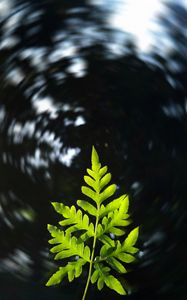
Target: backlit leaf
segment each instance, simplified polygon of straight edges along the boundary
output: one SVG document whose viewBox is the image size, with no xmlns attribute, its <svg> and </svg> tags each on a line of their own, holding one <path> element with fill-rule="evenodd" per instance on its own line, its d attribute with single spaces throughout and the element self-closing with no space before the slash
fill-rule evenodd
<svg viewBox="0 0 187 300">
<path fill-rule="evenodd" d="M 127 271 L 123 265 L 116 259 L 113 257 L 108 257 L 110 258 L 106 258 L 108 259 L 106 260 L 108 264 L 118 272 L 121 273 L 127 273 Z"/>
<path fill-rule="evenodd" d="M 87 172 L 92 178 L 96 180 L 98 176 L 99 175 L 92 170 L 88 168 L 87 167 Z"/>
<path fill-rule="evenodd" d="M 84 181 L 91 187 L 95 190 L 96 183 L 95 180 L 94 180 L 89 176 L 84 176 Z"/>
<path fill-rule="evenodd" d="M 102 178 L 106 173 L 108 169 L 107 166 L 102 167 L 99 171 L 99 178 Z"/>
<path fill-rule="evenodd" d="M 137 240 L 139 232 L 139 227 L 137 227 L 131 231 L 125 240 L 123 246 L 123 248 L 128 249 L 130 247 L 134 246 Z"/>
<path fill-rule="evenodd" d="M 115 184 L 113 184 L 109 186 L 100 194 L 99 201 L 99 203 L 101 203 L 105 200 L 110 197 L 115 193 L 116 189 L 117 188 Z"/>
<path fill-rule="evenodd" d="M 98 154 L 94 146 L 92 146 L 92 150 L 91 161 L 93 166 L 99 164 L 99 159 Z"/>
<path fill-rule="evenodd" d="M 119 253 L 117 256 L 117 258 L 126 263 L 130 263 L 134 261 L 135 261 L 135 257 L 129 254 L 125 253 Z"/>
<path fill-rule="evenodd" d="M 92 275 L 91 277 L 91 281 L 93 284 L 98 280 L 99 274 L 99 270 L 95 270 Z"/>
<path fill-rule="evenodd" d="M 96 194 L 93 190 L 88 187 L 84 186 L 82 186 L 82 190 L 81 188 L 83 194 L 92 199 L 95 201 L 96 201 Z"/>
<path fill-rule="evenodd" d="M 97 210 L 93 205 L 86 201 L 82 200 L 77 200 L 77 205 L 80 207 L 85 211 L 94 216 L 98 215 L 97 214 Z"/>
<path fill-rule="evenodd" d="M 97 286 L 100 291 L 104 286 L 104 278 L 101 278 L 101 276 L 98 280 L 97 285 Z"/>
<path fill-rule="evenodd" d="M 58 284 L 66 277 L 71 282 L 82 274 L 83 266 L 87 263 L 90 265 L 88 282 L 90 280 L 92 284 L 96 284 L 100 291 L 105 285 L 121 295 L 125 295 L 126 292 L 119 280 L 110 274 L 112 269 L 119 273 L 127 273 L 126 265 L 136 260 L 134 255 L 138 250 L 135 246 L 138 236 L 138 227 L 132 230 L 126 238 L 123 238 L 123 242 L 118 241 L 118 236 L 126 236 L 126 231 L 123 229 L 131 223 L 128 212 L 129 204 L 129 199 L 127 194 L 114 199 L 110 199 L 116 191 L 116 184 L 110 184 L 111 178 L 111 174 L 107 172 L 107 166 L 102 167 L 96 149 L 92 146 L 91 163 L 91 168 L 86 169 L 88 174 L 83 177 L 86 185 L 81 188 L 82 192 L 88 199 L 74 201 L 79 206 L 78 210 L 75 205 L 70 206 L 57 202 L 52 202 L 54 209 L 62 217 L 59 222 L 60 228 L 48 224 L 48 229 L 51 236 L 49 242 L 52 246 L 50 250 L 54 255 L 54 260 L 62 260 L 62 266 L 51 276 L 46 285 L 48 286 Z M 70 261 L 66 262 L 69 257 Z"/>
<path fill-rule="evenodd" d="M 58 271 L 52 275 L 46 284 L 46 286 L 49 286 L 57 284 L 61 282 L 63 278 L 66 274 L 68 272 L 65 272 L 63 268 L 60 267 Z"/>
<path fill-rule="evenodd" d="M 100 190 L 102 190 L 111 180 L 111 175 L 112 174 L 108 173 L 100 180 Z"/>
<path fill-rule="evenodd" d="M 118 294 L 122 295 L 126 295 L 127 294 L 119 280 L 117 280 L 114 276 L 110 275 L 111 276 L 108 276 L 105 280 L 106 285 L 111 289 L 115 290 Z"/>
</svg>

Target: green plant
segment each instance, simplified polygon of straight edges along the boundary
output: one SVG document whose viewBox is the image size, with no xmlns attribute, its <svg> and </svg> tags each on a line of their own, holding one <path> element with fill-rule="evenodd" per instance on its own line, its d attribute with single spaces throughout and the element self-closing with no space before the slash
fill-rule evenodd
<svg viewBox="0 0 187 300">
<path fill-rule="evenodd" d="M 92 200 L 91 201 L 79 200 L 76 202 L 80 209 L 76 210 L 75 206 L 68 207 L 62 203 L 52 202 L 54 209 L 63 216 L 63 220 L 58 223 L 63 227 L 59 230 L 56 226 L 48 225 L 48 229 L 52 237 L 48 242 L 53 245 L 58 244 L 51 248 L 51 252 L 56 254 L 54 260 L 71 258 L 71 261 L 59 268 L 57 272 L 51 276 L 46 285 L 49 286 L 57 284 L 61 282 L 65 276 L 68 276 L 69 282 L 80 276 L 84 265 L 89 264 L 89 268 L 87 280 L 82 300 L 84 300 L 86 296 L 90 281 L 93 284 L 97 282 L 97 286 L 100 291 L 105 285 L 122 295 L 126 295 L 126 291 L 119 280 L 111 274 L 111 267 L 115 273 L 126 273 L 127 271 L 122 263 L 132 263 L 135 259 L 134 255 L 139 250 L 134 247 L 137 240 L 139 228 L 137 227 L 131 231 L 125 239 L 121 243 L 118 237 L 127 234 L 123 228 L 130 224 L 129 213 L 128 215 L 129 200 L 127 195 L 123 195 L 111 201 L 108 200 L 116 191 L 116 184 L 108 185 L 111 180 L 111 174 L 107 172 L 107 166 L 101 167 L 98 154 L 93 146 L 91 160 L 92 165 L 91 169 L 87 169 L 88 175 L 84 176 L 84 180 L 88 186 L 82 186 L 82 193 Z M 91 223 L 90 219 L 94 220 Z"/>
</svg>

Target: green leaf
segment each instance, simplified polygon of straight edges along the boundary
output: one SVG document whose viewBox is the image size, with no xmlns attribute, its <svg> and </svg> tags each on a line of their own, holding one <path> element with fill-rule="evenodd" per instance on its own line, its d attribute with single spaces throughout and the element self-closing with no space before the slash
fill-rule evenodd
<svg viewBox="0 0 187 300">
<path fill-rule="evenodd" d="M 57 244 L 59 245 L 55 246 L 49 250 L 53 253 L 57 253 L 63 250 L 64 250 L 64 246 L 61 244 Z"/>
<path fill-rule="evenodd" d="M 106 259 L 106 262 L 115 270 L 120 273 L 127 273 L 127 271 L 123 265 L 116 259 L 114 257 L 110 257 Z"/>
<path fill-rule="evenodd" d="M 91 279 L 91 282 L 94 283 L 97 281 L 97 286 L 100 291 L 104 286 L 104 283 L 111 289 L 115 290 L 118 293 L 122 295 L 123 295 L 127 294 L 122 285 L 114 276 L 110 275 L 110 268 L 104 266 L 103 264 L 98 263 L 94 266 L 96 270 L 94 272 Z"/>
<path fill-rule="evenodd" d="M 56 285 L 56 284 L 60 283 L 66 274 L 67 272 L 63 269 L 65 268 L 60 267 L 57 272 L 52 275 L 46 284 L 46 286 Z"/>
<path fill-rule="evenodd" d="M 108 170 L 107 166 L 102 167 L 99 171 L 99 178 L 103 177 L 107 171 Z"/>
<path fill-rule="evenodd" d="M 99 175 L 92 170 L 88 168 L 87 167 L 87 172 L 92 178 L 96 180 L 98 176 Z"/>
<path fill-rule="evenodd" d="M 80 210 L 76 211 L 76 208 L 73 206 L 69 207 L 62 204 L 63 205 L 59 205 L 59 203 L 53 203 L 54 208 L 61 214 L 63 215 L 64 219 L 58 223 L 62 226 L 70 226 L 67 230 L 66 228 L 66 233 L 70 233 L 69 234 L 75 231 L 82 230 L 86 230 L 88 234 L 87 233 L 88 238 L 93 236 L 94 234 L 94 225 L 91 223 L 89 223 L 89 216 L 88 218 L 87 214 L 82 214 L 82 211 Z M 58 231 L 57 227 L 55 230 Z"/>
<path fill-rule="evenodd" d="M 111 247 L 107 244 L 104 244 L 101 249 L 100 251 L 100 255 L 102 259 L 103 258 L 107 257 L 111 255 L 115 249 L 115 247 Z"/>
<path fill-rule="evenodd" d="M 90 176 L 84 176 L 84 181 L 91 187 L 95 190 L 96 190 L 96 181 L 91 178 Z"/>
<path fill-rule="evenodd" d="M 69 282 L 72 282 L 74 280 L 75 274 L 75 270 L 70 270 L 68 273 L 68 278 Z"/>
<path fill-rule="evenodd" d="M 95 201 L 97 200 L 96 193 L 91 189 L 85 186 L 81 186 L 83 187 L 81 189 L 83 194 L 92 199 Z"/>
<path fill-rule="evenodd" d="M 111 175 L 112 174 L 108 173 L 100 180 L 100 190 L 102 190 L 111 180 Z"/>
<path fill-rule="evenodd" d="M 100 204 L 105 200 L 112 196 L 115 192 L 117 187 L 115 186 L 117 185 L 113 184 L 109 186 L 100 194 L 99 201 Z"/>
<path fill-rule="evenodd" d="M 89 198 L 82 200 L 77 200 L 75 203 L 79 206 L 78 210 L 74 205 L 70 206 L 57 202 L 51 202 L 55 210 L 62 219 L 58 222 L 61 228 L 52 225 L 48 225 L 48 229 L 51 236 L 49 242 L 52 246 L 50 250 L 54 255 L 54 260 L 62 260 L 62 266 L 51 276 L 46 285 L 48 286 L 58 284 L 66 277 L 71 282 L 82 274 L 83 267 L 87 262 L 90 266 L 87 282 L 91 281 L 92 284 L 97 284 L 97 287 L 100 291 L 105 285 L 122 295 L 127 293 L 118 279 L 111 275 L 111 269 L 113 269 L 118 273 L 127 273 L 126 265 L 134 261 L 135 259 L 134 255 L 138 250 L 135 246 L 138 236 L 138 227 L 134 229 L 126 237 L 125 227 L 131 223 L 128 212 L 129 204 L 129 199 L 127 194 L 114 199 L 108 199 L 116 193 L 116 184 L 110 184 L 112 175 L 108 172 L 107 166 L 102 167 L 96 150 L 93 145 L 91 157 L 91 168 L 86 169 L 88 174 L 83 177 L 86 185 L 81 188 L 83 194 Z M 125 236 L 122 243 L 118 240 L 118 236 Z M 93 239 L 90 244 L 88 239 Z M 87 290 L 85 288 L 84 297 Z M 91 249 L 89 244 L 93 245 Z M 69 262 L 66 261 L 70 258 Z M 97 249 L 97 255 L 95 250 Z"/>
<path fill-rule="evenodd" d="M 115 245 L 114 239 L 113 241 L 108 235 L 104 234 L 100 235 L 102 236 L 98 236 L 98 239 L 104 244 L 111 245 L 109 246 L 114 247 Z"/>
<path fill-rule="evenodd" d="M 90 262 L 90 250 L 88 246 L 84 247 L 84 243 L 82 242 L 74 236 L 72 237 L 67 233 L 65 233 L 61 231 L 61 235 L 59 235 L 59 231 L 58 231 L 55 226 L 54 230 L 51 230 L 51 233 L 54 238 L 49 241 L 52 244 L 61 244 L 59 245 L 51 248 L 51 252 L 53 253 L 57 253 L 55 256 L 55 260 L 63 259 L 69 257 L 75 256 L 77 255 L 81 257 L 86 261 Z"/>
<path fill-rule="evenodd" d="M 123 201 L 124 209 L 123 214 L 126 214 L 128 210 L 129 204 L 129 199 L 127 195 L 123 195 L 119 197 L 120 198 L 115 199 L 109 203 L 105 206 L 102 204 L 101 206 L 100 213 L 100 217 L 103 217 L 109 213 L 109 212 L 113 212 L 114 210 L 119 209 L 119 208 L 122 204 Z M 128 218 L 128 215 L 127 216 Z"/>
<path fill-rule="evenodd" d="M 68 276 L 69 281 L 72 281 L 76 276 L 76 278 L 80 276 L 82 272 L 82 268 L 84 264 L 85 266 L 86 261 L 82 260 L 84 259 L 80 259 L 77 261 L 73 262 L 69 262 L 66 266 L 62 267 L 59 268 L 58 271 L 53 274 L 50 278 L 46 284 L 46 286 L 49 286 L 58 284 L 62 281 L 65 276 Z"/>
<path fill-rule="evenodd" d="M 119 204 L 118 209 L 110 210 L 110 207 L 106 210 L 109 211 L 107 215 L 105 217 L 105 207 L 104 209 L 102 204 L 101 207 L 101 209 L 103 217 L 102 222 L 102 228 L 101 226 L 99 227 L 98 225 L 97 235 L 100 239 L 102 235 L 106 233 L 111 233 L 117 236 L 120 236 L 125 234 L 125 231 L 119 228 L 117 228 L 117 226 L 124 227 L 129 225 L 131 221 L 128 219 L 129 215 L 125 213 L 127 209 L 127 205 L 126 201 L 121 201 L 120 206 Z M 115 202 L 112 204 L 116 207 L 117 206 L 116 202 Z M 118 198 L 118 199 L 122 200 L 119 198 Z"/>
<path fill-rule="evenodd" d="M 134 246 L 137 240 L 139 233 L 139 227 L 137 227 L 131 231 L 125 240 L 123 246 L 124 249 L 129 249 L 130 247 Z"/>
<path fill-rule="evenodd" d="M 97 216 L 97 210 L 93 205 L 86 201 L 82 200 L 77 200 L 77 205 L 83 209 L 83 210 L 87 212 L 93 216 Z"/>
<path fill-rule="evenodd" d="M 90 249 L 87 245 L 84 249 L 84 258 L 88 261 L 90 261 Z"/>
<path fill-rule="evenodd" d="M 98 280 L 97 285 L 97 286 L 100 291 L 104 286 L 104 278 L 101 278 L 101 276 Z"/>
<path fill-rule="evenodd" d="M 140 250 L 138 248 L 134 247 L 130 247 L 129 246 L 128 251 L 126 249 L 126 253 L 127 252 L 131 254 L 135 254 Z"/>
<path fill-rule="evenodd" d="M 127 294 L 119 280 L 117 280 L 114 276 L 110 275 L 111 276 L 108 276 L 105 280 L 106 285 L 111 289 L 116 291 L 117 293 L 121 295 L 125 295 Z"/>
<path fill-rule="evenodd" d="M 93 284 L 98 280 L 99 276 L 99 270 L 95 270 L 92 275 L 91 278 L 91 283 Z"/>
<path fill-rule="evenodd" d="M 92 165 L 97 165 L 99 162 L 99 157 L 97 152 L 94 146 L 92 146 L 92 152 L 91 159 Z"/>
<path fill-rule="evenodd" d="M 92 148 L 92 154 L 91 158 L 92 168 L 93 171 L 99 171 L 99 170 L 101 166 L 100 161 L 99 163 L 99 158 L 96 150 L 94 146 Z"/>
<path fill-rule="evenodd" d="M 124 235 L 125 231 L 121 229 L 115 227 L 111 227 L 110 230 L 111 233 L 117 236 L 121 236 Z"/>
<path fill-rule="evenodd" d="M 125 253 L 118 253 L 120 254 L 116 255 L 117 258 L 126 263 L 130 263 L 134 261 L 135 261 L 135 257 L 129 254 Z"/>
<path fill-rule="evenodd" d="M 65 217 L 69 215 L 70 208 L 69 207 L 64 205 L 63 203 L 55 202 L 51 202 L 52 205 L 56 211 L 58 213 L 64 216 Z"/>
</svg>

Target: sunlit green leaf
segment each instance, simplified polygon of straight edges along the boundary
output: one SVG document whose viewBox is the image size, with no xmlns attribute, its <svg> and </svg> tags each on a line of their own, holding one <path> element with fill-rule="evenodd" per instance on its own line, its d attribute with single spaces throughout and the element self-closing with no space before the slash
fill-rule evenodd
<svg viewBox="0 0 187 300">
<path fill-rule="evenodd" d="M 97 197 L 96 198 L 96 193 L 91 189 L 88 187 L 84 186 L 83 185 L 81 189 L 83 194 L 92 199 L 95 201 L 96 201 Z"/>
<path fill-rule="evenodd" d="M 69 282 L 72 282 L 74 280 L 75 274 L 75 270 L 70 270 L 68 273 L 68 278 Z"/>
<path fill-rule="evenodd" d="M 98 176 L 98 174 L 94 171 L 88 168 L 87 167 L 87 172 L 92 178 L 96 180 Z"/>
<path fill-rule="evenodd" d="M 102 202 L 110 197 L 115 193 L 116 189 L 117 188 L 115 184 L 113 184 L 109 186 L 100 194 L 99 201 L 99 203 L 103 203 Z"/>
<path fill-rule="evenodd" d="M 100 291 L 104 286 L 104 278 L 101 278 L 101 276 L 98 280 L 97 285 L 97 286 Z"/>
<path fill-rule="evenodd" d="M 99 178 L 102 178 L 104 176 L 108 169 L 107 166 L 102 167 L 99 171 Z"/>
<path fill-rule="evenodd" d="M 61 282 L 65 275 L 66 275 L 67 271 L 63 270 L 65 269 L 60 267 L 58 271 L 52 275 L 46 284 L 46 286 L 49 286 L 57 284 Z"/>
<path fill-rule="evenodd" d="M 95 270 L 92 275 L 91 277 L 91 281 L 93 284 L 98 280 L 99 274 L 99 270 Z"/>
<path fill-rule="evenodd" d="M 93 179 L 89 176 L 84 176 L 84 181 L 91 187 L 95 190 L 96 190 L 96 183 L 94 179 Z"/>
<path fill-rule="evenodd" d="M 77 205 L 83 209 L 85 211 L 94 216 L 98 215 L 97 214 L 97 209 L 91 204 L 86 201 L 82 200 L 77 200 Z"/>
<path fill-rule="evenodd" d="M 108 257 L 106 261 L 107 261 L 108 264 L 118 272 L 121 273 L 127 273 L 127 271 L 123 265 L 116 259 L 113 257 Z"/>
<path fill-rule="evenodd" d="M 139 231 L 139 227 L 137 227 L 131 231 L 125 240 L 123 246 L 126 250 L 127 249 L 135 245 L 136 242 L 138 237 Z"/>
<path fill-rule="evenodd" d="M 134 261 L 135 261 L 135 257 L 129 254 L 125 253 L 119 253 L 117 256 L 117 258 L 126 263 L 130 263 Z"/>
<path fill-rule="evenodd" d="M 106 285 L 111 289 L 115 290 L 118 294 L 122 295 L 126 295 L 127 294 L 119 280 L 117 280 L 114 276 L 110 275 L 111 276 L 108 276 L 105 280 Z"/>
<path fill-rule="evenodd" d="M 92 146 L 92 153 L 91 158 L 92 166 L 99 164 L 99 157 L 97 152 L 94 146 Z"/>
<path fill-rule="evenodd" d="M 129 205 L 129 199 L 127 194 L 114 199 L 110 199 L 116 191 L 116 184 L 110 184 L 111 178 L 111 174 L 107 172 L 107 166 L 102 167 L 96 149 L 92 146 L 91 163 L 91 168 L 87 169 L 88 175 L 84 175 L 84 180 L 87 186 L 82 186 L 81 190 L 84 195 L 88 197 L 87 199 L 74 201 L 79 206 L 78 210 L 75 205 L 70 206 L 57 202 L 52 202 L 53 207 L 57 213 L 62 217 L 59 222 L 60 228 L 52 225 L 48 225 L 48 229 L 51 236 L 49 242 L 52 246 L 50 250 L 54 255 L 54 259 L 63 261 L 62 266 L 50 278 L 46 285 L 48 286 L 58 284 L 66 277 L 71 282 L 82 274 L 83 267 L 86 263 L 90 265 L 88 279 L 92 284 L 96 284 L 100 291 L 105 285 L 121 295 L 125 295 L 126 292 L 119 280 L 111 274 L 111 269 L 118 273 L 127 273 L 126 265 L 136 260 L 135 255 L 138 250 L 135 246 L 138 236 L 138 227 L 133 229 L 127 237 L 124 228 L 132 222 L 129 217 L 128 211 Z M 118 236 L 126 236 L 121 243 Z M 69 257 L 70 261 L 66 262 Z"/>
<path fill-rule="evenodd" d="M 108 173 L 100 180 L 100 190 L 102 190 L 111 180 L 111 175 L 112 174 Z"/>
</svg>

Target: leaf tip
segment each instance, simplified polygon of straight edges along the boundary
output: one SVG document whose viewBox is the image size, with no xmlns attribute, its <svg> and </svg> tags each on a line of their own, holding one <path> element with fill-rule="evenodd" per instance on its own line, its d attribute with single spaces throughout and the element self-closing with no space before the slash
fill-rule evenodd
<svg viewBox="0 0 187 300">
<path fill-rule="evenodd" d="M 49 279 L 46 284 L 44 285 L 48 287 L 49 285 L 50 287 L 49 281 Z"/>
<path fill-rule="evenodd" d="M 92 146 L 92 153 L 91 158 L 92 164 L 96 164 L 99 163 L 99 157 L 97 152 L 94 146 Z"/>
<path fill-rule="evenodd" d="M 51 202 L 51 204 L 55 210 L 55 207 L 60 203 L 56 202 Z"/>
<path fill-rule="evenodd" d="M 138 237 L 139 233 L 139 226 L 138 226 L 134 228 L 134 233 L 136 233 Z"/>
<path fill-rule="evenodd" d="M 52 227 L 52 225 L 51 224 L 47 224 L 47 228 L 49 232 L 50 231 Z"/>
</svg>

